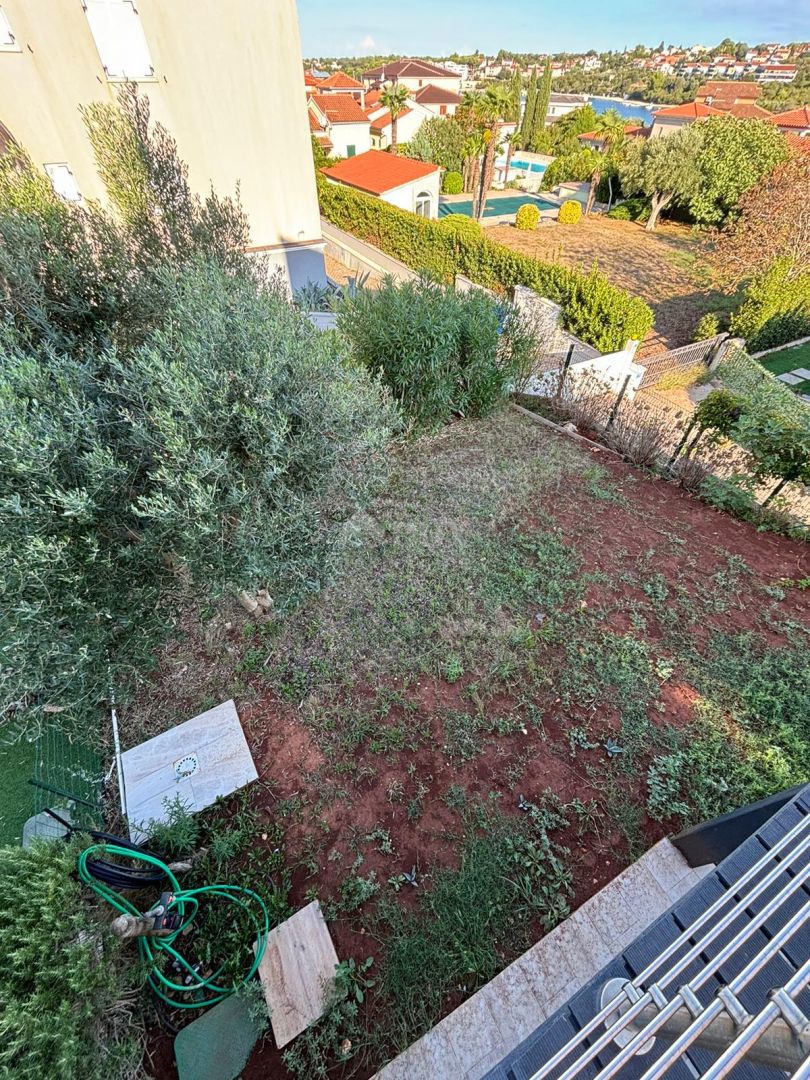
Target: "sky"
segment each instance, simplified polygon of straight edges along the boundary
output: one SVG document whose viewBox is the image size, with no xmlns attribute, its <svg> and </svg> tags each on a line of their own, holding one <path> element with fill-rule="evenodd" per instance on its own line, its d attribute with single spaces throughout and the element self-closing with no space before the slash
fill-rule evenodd
<svg viewBox="0 0 810 1080">
<path fill-rule="evenodd" d="M 384 54 L 435 55 L 481 51 L 494 54 L 500 48 L 521 52 L 604 51 L 642 43 L 655 46 L 662 40 L 677 44 L 714 44 L 726 37 L 749 42 L 810 40 L 810 0 L 678 0 L 670 5 L 647 0 L 577 0 L 569 5 L 549 0 L 410 0 L 396 5 L 375 0 L 297 0 L 304 57 Z"/>
</svg>

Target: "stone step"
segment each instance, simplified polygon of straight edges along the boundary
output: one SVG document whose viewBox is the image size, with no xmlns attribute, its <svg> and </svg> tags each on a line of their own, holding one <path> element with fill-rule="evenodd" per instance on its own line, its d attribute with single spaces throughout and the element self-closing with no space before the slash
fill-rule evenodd
<svg viewBox="0 0 810 1080">
<path fill-rule="evenodd" d="M 690 868 L 676 848 L 665 838 L 588 900 L 568 918 L 375 1075 L 377 1080 L 480 1080 L 636 938 L 694 886 L 712 867 Z"/>
</svg>

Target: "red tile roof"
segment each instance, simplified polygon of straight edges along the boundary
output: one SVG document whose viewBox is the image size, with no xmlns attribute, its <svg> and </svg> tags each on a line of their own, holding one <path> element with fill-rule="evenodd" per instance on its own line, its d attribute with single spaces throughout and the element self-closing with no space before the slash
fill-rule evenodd
<svg viewBox="0 0 810 1080">
<path fill-rule="evenodd" d="M 330 89 L 363 89 L 363 84 L 345 73 L 341 71 L 337 71 L 326 78 L 320 81 L 320 86 Z"/>
<path fill-rule="evenodd" d="M 810 128 L 810 107 L 805 106 L 779 114 L 772 114 L 771 119 L 773 123 L 780 127 L 795 128 L 799 129 Z"/>
<path fill-rule="evenodd" d="M 439 166 L 377 150 L 369 150 L 364 153 L 345 159 L 334 166 L 323 168 L 322 173 L 332 179 L 374 195 L 381 195 L 388 191 L 439 171 Z"/>
<path fill-rule="evenodd" d="M 769 111 L 760 106 L 755 103 L 741 103 L 728 105 L 722 102 L 714 102 L 713 106 L 742 119 L 758 119 L 767 120 L 771 119 L 772 115 Z"/>
<path fill-rule="evenodd" d="M 457 105 L 461 103 L 461 96 L 452 91 L 438 87 L 432 84 L 428 84 L 415 92 L 414 96 L 416 101 L 422 104 L 453 104 Z"/>
<path fill-rule="evenodd" d="M 377 133 L 382 133 L 391 123 L 391 113 L 387 109 L 385 112 L 371 120 L 371 130 Z M 397 115 L 397 121 L 410 114 L 413 110 L 406 108 Z"/>
<path fill-rule="evenodd" d="M 719 116 L 724 114 L 721 110 L 698 102 L 693 102 L 657 110 L 654 114 L 654 120 L 660 117 L 677 119 L 694 120 L 711 116 Z"/>
<path fill-rule="evenodd" d="M 374 106 L 379 104 L 381 96 L 381 90 L 368 90 L 365 95 L 365 103 L 367 111 L 373 109 Z"/>
<path fill-rule="evenodd" d="M 785 137 L 790 147 L 796 150 L 808 153 L 810 153 L 810 137 L 804 137 L 791 133 L 785 133 Z"/>
<path fill-rule="evenodd" d="M 746 100 L 753 100 L 758 99 L 762 92 L 762 87 L 755 83 L 744 81 L 723 80 L 721 81 L 709 81 L 701 85 L 696 92 L 696 98 L 712 97 L 718 99 L 724 99 L 732 103 L 739 98 Z"/>
<path fill-rule="evenodd" d="M 447 79 L 460 79 L 457 73 L 453 72 L 434 64 L 418 59 L 403 58 L 398 61 L 384 64 L 363 73 L 363 77 L 371 79 L 379 78 L 384 75 L 386 79 L 411 78 L 417 78 L 427 79 L 439 77 Z"/>
<path fill-rule="evenodd" d="M 334 124 L 347 123 L 360 123 L 367 122 L 367 118 L 357 99 L 349 94 L 333 93 L 321 94 L 317 93 L 311 95 L 310 99 L 326 116 L 330 123 Z"/>
</svg>

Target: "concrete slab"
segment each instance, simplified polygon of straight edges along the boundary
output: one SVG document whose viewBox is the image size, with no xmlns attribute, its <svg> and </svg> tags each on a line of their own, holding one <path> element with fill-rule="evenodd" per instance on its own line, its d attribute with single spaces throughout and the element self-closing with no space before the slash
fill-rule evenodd
<svg viewBox="0 0 810 1080">
<path fill-rule="evenodd" d="M 166 803 L 179 796 L 191 812 L 196 812 L 212 804 L 218 797 L 228 795 L 256 779 L 258 775 L 233 701 L 229 700 L 123 753 L 122 764 L 127 803 L 130 837 L 134 842 L 146 838 L 145 828 L 149 821 L 166 821 Z"/>
<path fill-rule="evenodd" d="M 803 381 L 803 378 L 791 373 L 784 373 L 777 376 L 778 380 L 790 385 L 796 385 Z"/>
<path fill-rule="evenodd" d="M 270 932 L 258 972 L 265 996 L 277 1047 L 282 1048 L 323 1015 L 328 1006 L 338 958 L 318 901 L 313 901 Z"/>
<path fill-rule="evenodd" d="M 796 376 L 803 380 L 810 380 L 810 369 L 802 367 L 801 368 L 793 369 L 791 373 Z"/>
</svg>

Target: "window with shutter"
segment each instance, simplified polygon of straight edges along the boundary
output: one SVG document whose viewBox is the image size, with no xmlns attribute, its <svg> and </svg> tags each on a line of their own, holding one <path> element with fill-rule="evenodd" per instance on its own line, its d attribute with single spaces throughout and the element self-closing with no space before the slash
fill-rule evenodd
<svg viewBox="0 0 810 1080">
<path fill-rule="evenodd" d="M 20 51 L 20 50 L 7 18 L 2 8 L 0 8 L 0 50 L 11 51 Z"/>
<path fill-rule="evenodd" d="M 43 168 L 50 179 L 55 192 L 66 201 L 77 202 L 81 200 L 81 195 L 74 176 L 68 165 L 64 163 L 46 163 Z"/>
<path fill-rule="evenodd" d="M 132 0 L 83 0 L 90 29 L 107 76 L 111 79 L 131 79 L 150 78 L 155 74 L 148 46 L 138 13 Z"/>
</svg>

